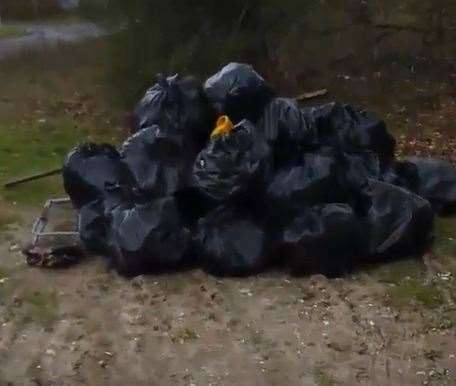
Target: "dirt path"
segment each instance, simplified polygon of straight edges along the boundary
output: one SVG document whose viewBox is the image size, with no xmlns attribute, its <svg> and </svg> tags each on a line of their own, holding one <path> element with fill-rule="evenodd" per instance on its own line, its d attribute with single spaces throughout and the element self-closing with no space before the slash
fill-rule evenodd
<svg viewBox="0 0 456 386">
<path fill-rule="evenodd" d="M 153 275 L 127 280 L 110 271 L 102 260 L 95 258 L 66 270 L 55 271 L 26 267 L 16 245 L 29 239 L 27 226 L 14 227 L 2 236 L 10 241 L 1 243 L 2 271 L 0 282 L 0 385 L 268 385 L 454 385 L 456 381 L 456 341 L 451 319 L 454 315 L 452 278 L 441 273 L 456 269 L 454 261 L 444 263 L 429 256 L 427 264 L 412 261 L 385 265 L 377 271 L 364 270 L 344 278 L 330 279 L 320 275 L 298 278 L 290 277 L 282 272 L 273 272 L 245 279 L 217 279 L 198 270 L 161 276 Z M 428 280 L 436 281 L 445 299 L 433 304 L 432 297 L 424 306 L 408 294 L 405 304 L 400 303 L 390 288 L 400 288 L 406 271 L 411 281 L 421 271 Z"/>
<path fill-rule="evenodd" d="M 77 42 L 89 38 L 94 38 L 102 36 L 107 33 L 104 29 L 93 23 L 87 22 L 72 22 L 68 24 L 62 23 L 11 24 L 3 24 L 6 26 L 10 25 L 16 27 L 21 30 L 25 31 L 26 35 L 24 36 L 0 39 L 0 61 L 25 51 L 40 51 L 44 48 L 55 46 L 62 43 L 73 42 Z"/>
</svg>

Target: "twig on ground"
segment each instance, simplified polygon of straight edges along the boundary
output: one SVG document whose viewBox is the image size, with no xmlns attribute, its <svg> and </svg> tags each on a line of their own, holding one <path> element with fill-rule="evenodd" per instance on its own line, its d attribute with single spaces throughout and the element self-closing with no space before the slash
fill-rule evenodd
<svg viewBox="0 0 456 386">
<path fill-rule="evenodd" d="M 329 91 L 325 88 L 323 89 L 321 89 L 309 92 L 304 93 L 300 95 L 295 98 L 298 102 L 299 101 L 310 99 L 317 97 L 326 95 L 328 92 Z"/>
<path fill-rule="evenodd" d="M 4 184 L 4 188 L 11 188 L 20 184 L 31 181 L 58 174 L 61 173 L 62 169 L 58 168 L 59 169 L 55 169 L 48 171 L 35 174 L 25 177 L 9 181 Z"/>
</svg>

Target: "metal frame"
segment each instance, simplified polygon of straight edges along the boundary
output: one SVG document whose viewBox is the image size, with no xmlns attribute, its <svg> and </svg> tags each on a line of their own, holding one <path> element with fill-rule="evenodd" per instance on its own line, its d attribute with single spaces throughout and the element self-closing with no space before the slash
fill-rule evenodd
<svg viewBox="0 0 456 386">
<path fill-rule="evenodd" d="M 44 206 L 41 214 L 35 221 L 32 228 L 32 234 L 34 235 L 33 242 L 33 246 L 36 246 L 40 238 L 45 237 L 72 237 L 76 236 L 79 237 L 80 221 L 79 215 L 77 215 L 76 230 L 72 231 L 50 231 L 46 232 L 45 229 L 49 221 L 49 216 L 51 212 L 52 207 L 68 203 L 70 202 L 70 198 L 66 197 L 61 198 L 47 200 Z"/>
</svg>

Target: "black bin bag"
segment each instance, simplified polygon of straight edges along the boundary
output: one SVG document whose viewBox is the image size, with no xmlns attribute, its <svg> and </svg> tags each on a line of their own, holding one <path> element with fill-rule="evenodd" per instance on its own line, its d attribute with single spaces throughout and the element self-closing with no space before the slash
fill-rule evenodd
<svg viewBox="0 0 456 386">
<path fill-rule="evenodd" d="M 233 206 L 220 206 L 199 221 L 197 230 L 195 234 L 195 242 L 197 254 L 206 270 L 216 275 L 242 276 L 252 274 L 261 271 L 267 264 L 268 240 L 267 234 L 252 215 L 247 210 L 240 210 Z"/>
<path fill-rule="evenodd" d="M 204 84 L 204 91 L 216 111 L 220 115 L 228 115 L 233 122 L 237 123 L 243 119 L 248 119 L 255 123 L 265 105 L 272 97 L 274 93 L 263 78 L 253 69 L 251 65 L 240 63 L 229 63 L 218 72 L 206 80 Z"/>
<path fill-rule="evenodd" d="M 136 128 L 138 130 L 154 125 L 158 125 L 162 128 L 185 134 L 186 138 L 193 138 L 196 144 L 200 144 L 208 137 L 215 119 L 215 114 L 204 93 L 202 87 L 198 81 L 191 77 L 182 77 L 177 74 L 166 78 L 161 75 L 157 75 L 157 83 L 146 91 L 145 95 L 135 108 Z"/>
<path fill-rule="evenodd" d="M 314 206 L 301 210 L 291 222 L 285 226 L 282 236 L 283 254 L 287 264 L 295 274 L 320 272 L 330 275 L 337 275 L 350 269 L 353 262 L 362 250 L 360 242 L 362 233 L 362 227 L 361 223 L 350 206 L 346 204 L 333 203 Z"/>
<path fill-rule="evenodd" d="M 287 98 L 274 98 L 267 104 L 262 113 L 257 125 L 268 143 L 272 146 L 274 154 L 274 164 L 279 167 L 287 162 L 298 154 L 307 149 L 308 150 L 314 149 L 319 146 L 317 132 L 316 128 L 309 116 L 303 113 L 295 100 Z"/>
<path fill-rule="evenodd" d="M 73 205 L 78 212 L 79 220 L 79 231 L 81 240 L 87 250 L 97 253 L 106 253 L 109 249 L 109 237 L 111 229 L 110 213 L 118 207 L 123 205 L 131 200 L 133 196 L 132 188 L 133 180 L 129 170 L 121 161 L 120 156 L 116 149 L 109 145 L 98 145 L 89 143 L 77 147 L 71 151 L 64 162 L 63 171 L 64 188 L 71 199 Z"/>
<path fill-rule="evenodd" d="M 112 248 L 112 261 L 116 269 L 121 273 L 127 275 L 134 275 L 149 272 L 159 272 L 171 269 L 179 269 L 190 263 L 191 238 L 189 230 L 182 224 L 174 198 L 169 197 L 155 200 L 150 203 L 142 205 L 138 204 L 128 209 L 117 210 L 113 213 L 111 242 Z"/>
<path fill-rule="evenodd" d="M 360 151 L 348 153 L 343 152 L 338 154 L 337 160 L 341 186 L 342 184 L 347 192 L 347 200 L 352 203 L 355 198 L 355 201 L 360 189 L 361 189 L 368 184 L 369 179 L 376 179 L 380 178 L 380 163 L 376 153 L 369 151 Z"/>
<path fill-rule="evenodd" d="M 99 199 L 87 204 L 81 207 L 78 212 L 79 218 L 79 232 L 80 238 L 86 250 L 91 251 L 89 252 L 104 254 L 109 253 L 110 249 L 111 215 L 105 210 L 105 202 Z"/>
<path fill-rule="evenodd" d="M 282 98 L 278 97 L 271 100 L 266 106 L 263 111 L 260 119 L 258 125 L 263 131 L 268 142 L 275 143 L 285 143 L 289 142 L 293 143 L 309 145 L 317 145 L 317 134 L 314 122 L 310 119 L 309 115 L 304 113 L 300 108 L 296 100 L 288 98 Z"/>
<path fill-rule="evenodd" d="M 182 135 L 177 133 L 170 133 L 169 131 L 161 129 L 157 124 L 143 129 L 129 137 L 123 144 L 120 151 L 122 160 L 128 167 L 132 173 L 135 181 L 135 187 L 137 195 L 141 198 L 147 200 L 154 198 L 170 195 L 187 186 L 191 173 L 191 168 L 192 160 L 188 160 L 189 153 L 185 147 L 184 139 Z"/>
<path fill-rule="evenodd" d="M 394 161 L 381 175 L 378 179 L 385 182 L 404 188 L 414 193 L 418 193 L 419 185 L 419 181 L 418 170 L 417 166 L 413 163 L 405 160 L 406 161 Z"/>
<path fill-rule="evenodd" d="M 334 102 L 324 105 L 303 110 L 310 125 L 316 127 L 318 137 L 318 141 L 322 144 L 335 146 L 342 149 L 347 152 L 363 150 L 369 150 L 377 154 L 382 170 L 388 166 L 392 161 L 394 157 L 395 141 L 392 135 L 388 131 L 384 122 L 378 119 L 374 114 L 352 107 L 352 106 Z"/>
<path fill-rule="evenodd" d="M 243 194 L 254 196 L 263 186 L 270 175 L 271 159 L 270 148 L 258 132 L 257 128 L 249 121 L 243 120 L 235 126 L 231 132 L 213 137 L 197 157 L 193 169 L 193 176 L 194 184 L 197 188 L 211 199 L 218 201 L 224 201 L 236 198 Z"/>
<path fill-rule="evenodd" d="M 268 207 L 268 211 L 275 219 L 274 223 L 278 226 L 283 222 L 287 222 L 295 213 L 303 207 L 323 203 L 337 202 L 346 195 L 339 183 L 338 165 L 335 158 L 331 155 L 316 153 L 311 153 L 304 153 L 300 157 L 296 158 L 294 163 L 285 166 L 277 171 L 271 180 L 266 192 L 266 202 Z"/>
<path fill-rule="evenodd" d="M 368 186 L 363 190 L 365 231 L 366 249 L 366 256 L 374 260 L 378 259 L 405 256 L 420 253 L 428 246 L 432 238 L 434 213 L 428 201 L 405 189 L 380 181 L 370 180 Z"/>
<path fill-rule="evenodd" d="M 92 201 L 97 200 L 103 201 L 105 206 L 108 210 L 129 198 L 131 194 L 132 178 L 129 170 L 121 161 L 119 152 L 112 146 L 107 144 L 96 144 L 88 143 L 77 147 L 71 151 L 65 159 L 62 172 L 64 185 L 65 190 L 70 197 L 75 208 L 78 209 Z"/>
<path fill-rule="evenodd" d="M 445 214 L 451 214 L 456 212 L 456 170 L 453 165 L 446 161 L 435 159 L 428 159 L 412 157 L 406 160 L 416 167 L 418 178 L 416 190 L 419 195 L 429 200 L 432 205 L 434 210 L 438 213 Z"/>
</svg>

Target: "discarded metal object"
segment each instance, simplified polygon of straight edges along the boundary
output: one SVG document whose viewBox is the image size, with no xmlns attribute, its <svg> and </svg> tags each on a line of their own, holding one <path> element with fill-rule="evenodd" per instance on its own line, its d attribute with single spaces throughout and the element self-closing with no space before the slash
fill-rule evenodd
<svg viewBox="0 0 456 386">
<path fill-rule="evenodd" d="M 26 257 L 26 262 L 30 265 L 51 268 L 59 268 L 68 266 L 79 262 L 85 255 L 83 249 L 76 246 L 72 247 L 52 248 L 54 247 L 44 248 L 36 246 L 31 248 L 26 248 L 23 252 Z"/>
<path fill-rule="evenodd" d="M 61 168 L 57 168 L 59 169 L 55 169 L 45 172 L 43 172 L 35 174 L 21 178 L 10 181 L 5 183 L 4 186 L 6 188 L 11 188 L 20 184 L 31 181 L 58 174 L 60 174 L 62 170 Z"/>
<path fill-rule="evenodd" d="M 28 264 L 45 267 L 61 267 L 70 265 L 75 263 L 85 256 L 85 252 L 80 241 L 79 234 L 79 216 L 75 214 L 70 206 L 70 199 L 66 198 L 51 199 L 46 202 L 41 214 L 36 220 L 32 229 L 33 239 L 31 244 L 22 250 Z M 62 209 L 65 205 L 71 208 L 71 215 L 72 219 L 63 223 L 63 228 L 71 228 L 68 230 L 62 228 L 62 224 L 54 225 L 54 229 L 47 229 L 55 216 L 53 213 L 58 208 Z M 62 217 L 58 219 L 62 222 Z"/>
<path fill-rule="evenodd" d="M 47 237 L 55 237 L 74 238 L 79 237 L 79 219 L 77 219 L 76 224 L 76 229 L 68 231 L 57 230 L 53 231 L 44 231 L 49 222 L 50 218 L 50 214 L 53 207 L 59 206 L 70 203 L 70 199 L 66 197 L 64 198 L 50 199 L 46 201 L 45 205 L 41 214 L 35 222 L 32 229 L 32 233 L 34 236 L 33 245 L 36 246 L 40 240 L 40 238 Z"/>
</svg>

